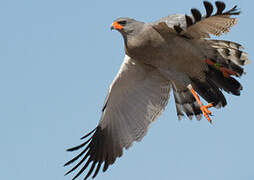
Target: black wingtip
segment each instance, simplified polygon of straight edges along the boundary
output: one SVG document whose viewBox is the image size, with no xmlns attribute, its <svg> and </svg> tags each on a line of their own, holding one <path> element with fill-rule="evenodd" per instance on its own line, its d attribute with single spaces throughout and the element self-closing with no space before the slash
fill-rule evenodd
<svg viewBox="0 0 254 180">
<path fill-rule="evenodd" d="M 213 6 L 210 2 L 206 1 L 203 2 L 203 3 L 205 7 L 206 11 L 206 18 L 211 16 L 211 15 L 213 11 Z"/>
<path fill-rule="evenodd" d="M 84 136 L 80 138 L 81 140 L 84 139 L 92 134 L 97 128 L 94 128 L 93 130 Z"/>
<path fill-rule="evenodd" d="M 81 148 L 82 147 L 84 146 L 82 145 L 78 145 L 80 146 L 73 147 L 66 150 L 66 151 L 70 152 L 75 151 Z"/>
<path fill-rule="evenodd" d="M 216 14 L 214 15 L 219 15 L 223 14 L 223 15 L 227 14 L 232 15 L 237 15 L 241 13 L 239 10 L 238 8 L 237 10 L 237 5 L 236 5 L 231 9 L 228 11 L 223 13 L 224 9 L 225 11 L 226 5 L 224 2 L 220 1 L 216 1 L 215 3 L 217 10 Z M 206 17 L 212 16 L 211 15 L 213 11 L 213 5 L 208 1 L 203 1 L 203 3 L 205 7 L 207 14 L 207 16 Z"/>
<path fill-rule="evenodd" d="M 101 167 L 102 163 L 106 164 L 107 167 L 112 164 L 113 164 L 116 158 L 116 157 L 120 157 L 121 152 L 119 152 L 116 156 L 112 156 L 112 147 L 113 149 L 111 142 L 107 140 L 112 138 L 107 134 L 107 130 L 102 130 L 100 126 L 99 125 L 96 129 L 95 133 L 93 135 L 94 130 L 92 131 L 87 135 L 85 137 L 91 136 L 87 141 L 76 147 L 68 149 L 68 151 L 73 151 L 85 146 L 86 145 L 85 149 L 72 159 L 63 165 L 67 166 L 80 159 L 78 163 L 67 172 L 64 174 L 67 175 L 75 171 L 78 167 L 83 166 L 73 178 L 72 180 L 77 179 L 88 167 L 91 163 L 93 163 L 92 164 L 89 170 L 84 178 L 85 179 L 92 177 L 94 178 L 98 173 Z"/>
<path fill-rule="evenodd" d="M 237 5 L 236 5 L 231 9 L 225 12 L 222 11 L 224 11 L 226 7 L 225 3 L 220 1 L 216 1 L 215 4 L 217 8 L 217 11 L 215 15 L 238 15 L 242 12 L 238 9 L 237 10 Z"/>
<path fill-rule="evenodd" d="M 100 169 L 102 162 L 103 161 L 99 161 L 99 164 L 98 164 L 96 169 L 92 177 L 93 180 L 97 175 Z"/>
<path fill-rule="evenodd" d="M 67 149 L 65 150 L 69 152 L 74 151 L 80 149 L 76 147 L 74 147 L 72 148 Z"/>
<path fill-rule="evenodd" d="M 223 13 L 223 14 L 228 15 L 240 15 L 241 13 L 240 9 L 237 8 L 237 6 L 236 4 L 233 8 Z"/>
<path fill-rule="evenodd" d="M 193 21 L 191 17 L 187 15 L 185 15 L 186 22 L 187 26 L 188 27 L 193 25 Z"/>
<path fill-rule="evenodd" d="M 192 7 L 191 12 L 196 22 L 200 21 L 202 17 L 202 16 L 199 10 L 195 8 L 193 8 Z"/>
<path fill-rule="evenodd" d="M 63 175 L 66 176 L 71 172 L 67 172 Z"/>
<path fill-rule="evenodd" d="M 66 151 L 71 152 L 71 151 L 75 151 L 83 147 L 92 140 L 92 138 L 91 136 L 88 140 L 81 144 L 77 146 L 67 149 Z"/>
<path fill-rule="evenodd" d="M 68 162 L 64 164 L 63 167 L 65 167 L 69 165 L 71 163 Z M 65 175 L 67 175 L 66 173 Z"/>
<path fill-rule="evenodd" d="M 71 164 L 73 161 L 69 160 L 71 161 L 66 162 L 63 166 L 65 167 Z"/>
<path fill-rule="evenodd" d="M 216 16 L 217 15 L 223 14 L 221 13 L 225 10 L 226 6 L 225 3 L 220 1 L 216 1 L 215 4 L 217 8 Z"/>
</svg>

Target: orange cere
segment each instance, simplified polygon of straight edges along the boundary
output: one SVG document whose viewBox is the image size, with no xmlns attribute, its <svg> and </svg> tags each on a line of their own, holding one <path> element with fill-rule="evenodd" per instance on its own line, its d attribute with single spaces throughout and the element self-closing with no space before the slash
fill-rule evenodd
<svg viewBox="0 0 254 180">
<path fill-rule="evenodd" d="M 123 25 L 122 27 L 118 22 L 114 21 L 116 22 L 113 22 L 111 26 L 115 29 L 119 29 L 119 30 L 123 29 Z"/>
</svg>

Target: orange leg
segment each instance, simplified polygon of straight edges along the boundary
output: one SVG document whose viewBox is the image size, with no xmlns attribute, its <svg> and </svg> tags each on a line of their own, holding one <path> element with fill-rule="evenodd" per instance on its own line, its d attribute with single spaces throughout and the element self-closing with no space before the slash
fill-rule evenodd
<svg viewBox="0 0 254 180">
<path fill-rule="evenodd" d="M 207 109 L 213 107 L 213 105 L 214 104 L 210 103 L 207 105 L 203 105 L 201 101 L 200 100 L 200 99 L 195 91 L 190 84 L 188 87 L 190 91 L 200 106 L 200 109 L 205 117 L 208 121 L 208 122 L 212 123 L 211 119 L 210 119 L 209 115 L 211 115 L 211 111 L 210 111 Z"/>
</svg>

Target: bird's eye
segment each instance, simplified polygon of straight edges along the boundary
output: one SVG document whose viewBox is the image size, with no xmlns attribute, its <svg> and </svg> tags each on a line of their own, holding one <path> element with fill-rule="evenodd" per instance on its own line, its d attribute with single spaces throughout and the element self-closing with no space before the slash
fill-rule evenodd
<svg viewBox="0 0 254 180">
<path fill-rule="evenodd" d="M 124 20 L 122 21 L 118 21 L 118 25 L 119 24 L 123 26 L 126 25 L 127 22 Z"/>
</svg>

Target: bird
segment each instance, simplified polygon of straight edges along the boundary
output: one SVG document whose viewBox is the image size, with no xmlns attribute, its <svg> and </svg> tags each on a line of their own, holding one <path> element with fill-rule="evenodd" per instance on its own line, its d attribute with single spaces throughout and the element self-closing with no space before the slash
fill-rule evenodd
<svg viewBox="0 0 254 180">
<path fill-rule="evenodd" d="M 104 172 L 114 163 L 116 159 L 122 156 L 124 149 L 128 149 L 135 141 L 141 141 L 146 134 L 150 124 L 158 118 L 165 108 L 169 100 L 171 90 L 174 97 L 177 115 L 179 120 L 186 116 L 190 119 L 194 117 L 199 121 L 203 116 L 212 124 L 211 116 L 212 112 L 208 109 L 213 107 L 220 108 L 227 105 L 227 101 L 223 93 L 224 92 L 234 95 L 239 96 L 243 87 L 237 79 L 246 73 L 242 66 L 249 64 L 248 54 L 243 51 L 243 46 L 235 42 L 224 40 L 211 39 L 210 35 L 219 36 L 230 31 L 231 27 L 237 23 L 237 16 L 240 12 L 237 6 L 225 11 L 226 6 L 224 2 L 216 1 L 215 6 L 211 3 L 207 1 L 203 1 L 206 12 L 203 16 L 197 8 L 191 8 L 191 15 L 181 14 L 173 14 L 153 22 L 146 23 L 127 17 L 116 18 L 110 26 L 111 30 L 119 31 L 123 38 L 125 55 L 120 69 L 109 88 L 102 110 L 101 118 L 96 128 L 81 138 L 82 144 L 66 150 L 73 151 L 81 150 L 79 154 L 65 164 L 65 166 L 78 162 L 64 175 L 66 175 L 80 168 L 74 176 L 73 180 L 86 173 L 84 180 L 90 177 L 95 178 L 100 170 Z M 204 100 L 208 104 L 202 104 Z M 214 6 L 217 10 L 214 13 Z"/>
</svg>

